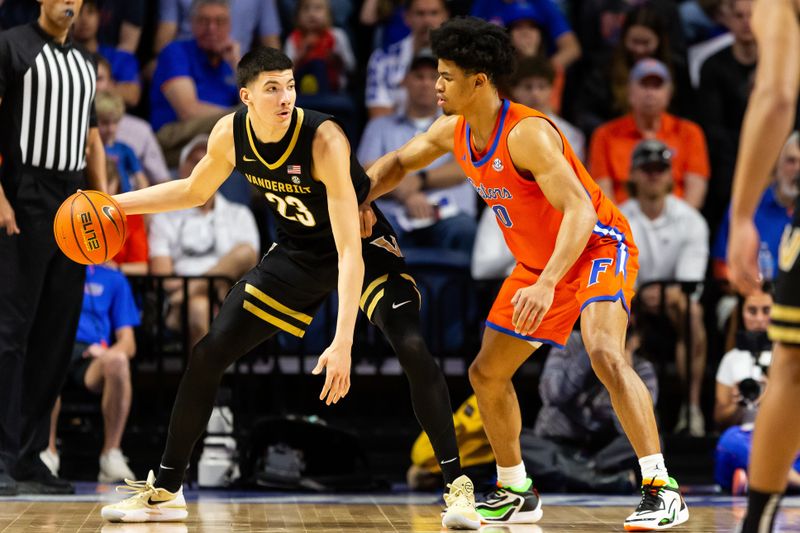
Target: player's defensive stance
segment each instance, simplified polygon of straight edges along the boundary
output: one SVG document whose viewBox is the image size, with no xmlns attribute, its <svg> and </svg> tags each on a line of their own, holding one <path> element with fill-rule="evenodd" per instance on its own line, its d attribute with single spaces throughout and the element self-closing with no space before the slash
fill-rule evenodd
<svg viewBox="0 0 800 533">
<path fill-rule="evenodd" d="M 394 188 L 407 173 L 425 166 L 447 152 L 453 152 L 469 181 L 493 211 L 518 264 L 501 288 L 488 317 L 481 350 L 468 371 L 497 464 L 498 488 L 486 501 L 476 504 L 484 522 L 537 522 L 542 515 L 541 502 L 522 463 L 519 440 L 522 419 L 511 379 L 517 369 L 542 342 L 562 347 L 580 315 L 582 335 L 595 372 L 610 392 L 613 406 L 640 460 L 643 480 L 641 504 L 623 523 L 627 530 L 661 530 L 687 521 L 689 514 L 675 481 L 669 477 L 660 448 L 651 397 L 626 358 L 624 348 L 629 309 L 638 268 L 638 253 L 625 218 L 593 181 L 558 128 L 542 113 L 498 97 L 497 81 L 512 70 L 513 53 L 504 29 L 476 18 L 455 18 L 431 33 L 433 52 L 439 58 L 437 90 L 445 115 L 401 148 L 380 158 L 368 171 L 373 183 L 369 201 Z M 373 216 L 366 205 L 362 206 L 362 231 L 367 234 Z"/>
</svg>

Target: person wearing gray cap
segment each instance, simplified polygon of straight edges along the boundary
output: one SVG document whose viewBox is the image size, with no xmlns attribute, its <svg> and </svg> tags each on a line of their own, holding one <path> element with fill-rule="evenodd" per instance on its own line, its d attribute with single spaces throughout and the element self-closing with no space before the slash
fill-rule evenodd
<svg viewBox="0 0 800 533">
<path fill-rule="evenodd" d="M 675 196 L 682 198 L 698 210 L 703 204 L 707 188 L 709 168 L 705 137 L 700 127 L 691 121 L 675 116 L 667 112 L 673 90 L 671 74 L 665 64 L 652 58 L 645 58 L 636 63 L 630 74 L 629 80 L 628 97 L 631 110 L 627 115 L 608 122 L 599 127 L 592 136 L 589 159 L 589 170 L 606 194 L 620 205 L 628 196 L 625 184 L 629 176 L 631 156 L 637 143 L 645 139 L 659 139 L 672 149 L 672 173 Z"/>
<path fill-rule="evenodd" d="M 639 247 L 640 274 L 637 280 L 639 287 L 655 283 L 640 289 L 640 301 L 645 317 L 660 314 L 662 308 L 660 282 L 693 281 L 699 282 L 704 279 L 709 257 L 709 231 L 706 221 L 696 209 L 671 193 L 673 182 L 671 169 L 673 154 L 665 144 L 657 140 L 644 140 L 637 145 L 632 156 L 630 177 L 627 184 L 631 198 L 621 205 L 620 209 L 629 221 L 634 239 Z M 664 293 L 666 313 L 677 334 L 676 347 L 676 359 L 679 376 L 684 385 L 689 388 L 690 403 L 681 407 L 676 431 L 688 431 L 693 436 L 704 436 L 705 422 L 700 407 L 701 390 L 706 361 L 706 333 L 703 323 L 702 308 L 697 298 L 693 298 L 688 309 L 691 319 L 691 382 L 687 384 L 685 330 L 687 308 L 686 299 L 678 285 L 671 283 Z"/>
</svg>

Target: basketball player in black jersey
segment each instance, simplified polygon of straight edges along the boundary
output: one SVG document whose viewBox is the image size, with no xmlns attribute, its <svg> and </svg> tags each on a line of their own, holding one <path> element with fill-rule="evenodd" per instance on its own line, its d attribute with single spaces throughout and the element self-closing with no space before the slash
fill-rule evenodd
<svg viewBox="0 0 800 533">
<path fill-rule="evenodd" d="M 752 26 L 758 43 L 759 57 L 755 82 L 743 124 L 734 180 L 728 255 L 731 280 L 745 295 L 761 287 L 761 281 L 756 257 L 760 241 L 753 219 L 758 202 L 769 183 L 772 169 L 793 125 L 800 81 L 800 0 L 762 0 L 754 3 Z M 767 388 L 756 418 L 749 471 L 748 511 L 740 531 L 744 533 L 766 533 L 773 530 L 778 503 L 787 486 L 787 475 L 800 447 L 800 416 L 796 413 L 800 407 L 800 263 L 800 199 L 798 199 L 792 223 L 784 232 L 778 259 L 779 272 L 768 334 L 775 343 Z"/>
<path fill-rule="evenodd" d="M 278 239 L 262 261 L 231 289 L 207 335 L 194 348 L 173 407 L 166 447 L 157 478 L 150 472 L 147 481 L 128 484 L 135 496 L 102 509 L 102 517 L 112 521 L 161 521 L 185 519 L 187 513 L 181 486 L 193 446 L 205 429 L 224 369 L 281 329 L 300 338 L 324 299 L 338 286 L 339 304 L 336 334 L 312 373 L 326 369 L 326 380 L 320 396 L 327 404 L 339 402 L 349 391 L 350 354 L 357 311 L 360 307 L 391 343 L 409 380 L 414 411 L 432 443 L 450 489 L 443 521 L 444 526 L 477 529 L 481 523 L 475 510 L 472 482 L 461 474 L 448 391 L 443 375 L 421 338 L 419 320 L 420 295 L 406 267 L 391 227 L 377 209 L 378 223 L 370 239 L 360 240 L 358 206 L 369 193 L 369 178 L 358 163 L 338 122 L 329 115 L 295 107 L 295 85 L 291 60 L 276 49 L 264 48 L 245 54 L 236 72 L 244 109 L 219 120 L 209 138 L 207 155 L 199 162 L 190 177 L 115 196 L 124 211 L 131 214 L 159 212 L 202 205 L 236 167 L 265 197 L 278 225 Z"/>
</svg>

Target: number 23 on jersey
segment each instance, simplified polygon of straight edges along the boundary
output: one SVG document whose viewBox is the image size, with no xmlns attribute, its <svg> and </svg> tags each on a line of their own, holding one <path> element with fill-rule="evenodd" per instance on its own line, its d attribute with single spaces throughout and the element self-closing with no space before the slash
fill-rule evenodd
<svg viewBox="0 0 800 533">
<path fill-rule="evenodd" d="M 305 226 L 310 227 L 315 226 L 316 222 L 311 212 L 306 207 L 300 199 L 294 196 L 288 195 L 284 197 L 278 196 L 268 191 L 265 196 L 269 202 L 276 204 L 276 208 L 279 214 L 288 220 L 299 222 Z M 288 207 L 294 207 L 294 214 L 287 214 Z"/>
</svg>

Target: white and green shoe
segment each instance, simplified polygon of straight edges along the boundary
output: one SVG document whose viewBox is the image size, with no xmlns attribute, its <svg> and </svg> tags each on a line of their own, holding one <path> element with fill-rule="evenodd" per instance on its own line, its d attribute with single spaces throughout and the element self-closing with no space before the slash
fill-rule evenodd
<svg viewBox="0 0 800 533">
<path fill-rule="evenodd" d="M 485 501 L 476 503 L 476 508 L 484 523 L 516 523 L 531 524 L 539 521 L 543 514 L 541 500 L 531 481 L 528 477 L 524 485 L 516 487 L 504 487 L 499 485 L 495 491 L 486 497 Z"/>
<path fill-rule="evenodd" d="M 653 478 L 644 481 L 641 488 L 642 498 L 636 510 L 624 521 L 624 530 L 629 531 L 651 531 L 668 529 L 685 522 L 689 519 L 689 511 L 681 494 L 677 483 L 673 478 L 669 478 L 668 482 Z"/>
</svg>

